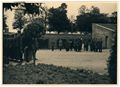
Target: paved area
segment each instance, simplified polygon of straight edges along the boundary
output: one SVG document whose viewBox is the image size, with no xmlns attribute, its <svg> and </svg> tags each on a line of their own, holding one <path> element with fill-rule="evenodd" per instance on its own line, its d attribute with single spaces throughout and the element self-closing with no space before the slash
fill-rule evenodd
<svg viewBox="0 0 120 87">
<path fill-rule="evenodd" d="M 73 69 L 88 69 L 98 73 L 102 74 L 107 72 L 106 67 L 107 69 L 107 62 L 106 62 L 110 54 L 109 50 L 107 49 L 108 50 L 103 50 L 103 52 L 102 53 L 96 52 L 79 52 L 71 51 L 67 52 L 64 50 L 61 51 L 57 50 L 53 51 L 49 50 L 38 50 L 36 54 L 36 56 L 38 60 L 36 62 L 38 63 L 51 64 L 59 66 L 68 67 L 72 68 Z"/>
</svg>

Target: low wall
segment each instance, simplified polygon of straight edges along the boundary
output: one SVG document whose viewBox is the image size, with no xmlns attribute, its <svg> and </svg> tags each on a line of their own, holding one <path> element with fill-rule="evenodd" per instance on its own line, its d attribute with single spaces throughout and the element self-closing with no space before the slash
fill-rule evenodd
<svg viewBox="0 0 120 87">
<path fill-rule="evenodd" d="M 49 45 L 45 47 L 47 47 L 50 49 L 52 47 L 51 43 L 54 42 L 55 42 L 55 48 L 57 48 L 57 43 L 59 39 L 65 40 L 66 38 L 67 40 L 70 39 L 68 40 L 72 39 L 76 39 L 81 37 L 80 34 L 47 34 L 43 36 L 39 39 L 43 39 L 45 41 L 46 39 L 47 44 L 43 44 L 45 45 Z M 42 46 L 44 47 L 46 46 Z M 41 48 L 42 48 L 42 47 L 41 46 Z"/>
</svg>

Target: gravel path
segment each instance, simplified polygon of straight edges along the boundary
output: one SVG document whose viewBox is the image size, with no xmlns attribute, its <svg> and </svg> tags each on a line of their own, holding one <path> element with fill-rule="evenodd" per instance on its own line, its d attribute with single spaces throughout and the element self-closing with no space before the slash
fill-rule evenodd
<svg viewBox="0 0 120 87">
<path fill-rule="evenodd" d="M 36 54 L 37 59 L 38 57 L 37 64 L 42 63 L 47 64 L 51 64 L 59 66 L 68 67 L 74 69 L 87 69 L 91 70 L 100 74 L 103 74 L 107 72 L 106 67 L 107 69 L 107 62 L 106 62 L 110 54 L 109 50 L 103 50 L 103 52 L 102 53 L 96 52 L 77 52 L 71 51 L 67 52 L 64 50 L 61 51 L 57 50 L 53 51 L 49 50 L 38 50 Z"/>
</svg>

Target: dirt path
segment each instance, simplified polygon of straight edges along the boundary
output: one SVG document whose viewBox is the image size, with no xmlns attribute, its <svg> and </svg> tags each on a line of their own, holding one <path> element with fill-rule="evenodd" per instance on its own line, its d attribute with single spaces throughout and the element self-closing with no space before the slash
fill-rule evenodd
<svg viewBox="0 0 120 87">
<path fill-rule="evenodd" d="M 68 67 L 76 69 L 80 69 L 80 68 L 92 70 L 92 71 L 97 72 L 101 74 L 105 73 L 107 72 L 106 67 L 107 69 L 107 64 L 106 60 L 107 60 L 110 54 L 109 50 L 103 50 L 103 52 L 102 53 L 96 52 L 77 52 L 71 51 L 67 52 L 64 50 L 61 51 L 57 50 L 53 51 L 49 50 L 38 50 L 36 54 L 37 59 L 38 57 L 37 63 L 51 64 L 59 66 Z"/>
</svg>

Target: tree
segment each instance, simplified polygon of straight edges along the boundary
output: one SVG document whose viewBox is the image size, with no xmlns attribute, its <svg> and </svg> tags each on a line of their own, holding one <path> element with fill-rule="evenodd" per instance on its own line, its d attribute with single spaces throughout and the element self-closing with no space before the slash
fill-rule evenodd
<svg viewBox="0 0 120 87">
<path fill-rule="evenodd" d="M 6 23 L 6 19 L 8 18 L 4 15 L 4 9 L 5 11 L 10 9 L 11 11 L 12 9 L 12 7 L 18 6 L 18 3 L 3 3 L 3 31 L 6 31 L 4 32 L 8 31 L 8 28 L 6 27 L 8 27 Z"/>
<path fill-rule="evenodd" d="M 81 7 L 79 12 L 81 13 L 77 16 L 76 22 L 78 30 L 82 32 L 92 32 L 92 23 L 108 23 L 108 19 L 107 14 L 100 13 L 100 9 L 97 7 L 92 6 L 90 9 L 87 9 L 84 5 L 82 6 Z"/>
<path fill-rule="evenodd" d="M 37 38 L 39 37 L 43 34 L 42 32 L 44 32 L 44 26 L 40 24 L 38 22 L 35 22 L 35 21 L 28 24 L 24 27 L 23 35 L 24 35 L 24 39 L 26 39 L 25 43 L 26 42 L 25 44 L 27 46 L 31 44 L 32 38 Z M 27 41 L 27 42 L 26 41 Z"/>
<path fill-rule="evenodd" d="M 42 11 L 43 9 L 40 19 L 41 17 L 45 28 L 45 33 L 47 31 L 48 21 L 48 14 L 49 12 L 47 6 L 43 3 L 41 7 Z"/>
<path fill-rule="evenodd" d="M 26 3 L 22 2 L 20 3 L 3 3 L 3 14 L 4 14 L 4 8 L 5 10 L 5 11 L 10 9 L 12 11 L 16 5 L 16 7 L 19 7 L 20 6 L 25 8 L 24 13 L 24 14 L 33 15 L 31 16 L 35 15 L 39 15 L 41 12 L 42 11 L 38 9 L 41 7 L 41 3 Z M 24 17 L 21 17 L 25 15 L 21 15 L 21 13 L 20 12 L 16 12 L 15 16 L 16 14 L 15 19 L 16 19 L 14 23 L 13 24 L 14 28 L 19 28 L 21 30 L 23 27 L 24 22 L 22 18 Z M 20 13 L 20 14 L 19 15 L 19 13 Z M 4 24 L 4 23 L 3 22 L 3 24 Z M 4 16 L 4 15 L 3 15 L 3 16 Z"/>
<path fill-rule="evenodd" d="M 24 49 L 25 46 L 32 46 L 34 43 L 33 39 L 34 41 L 34 39 L 39 37 L 45 33 L 43 32 L 44 28 L 43 25 L 40 25 L 44 23 L 39 24 L 40 22 L 38 24 L 38 20 L 36 23 L 35 17 L 37 17 L 41 16 L 41 13 L 42 15 L 44 10 L 42 6 L 41 8 L 41 3 L 18 3 L 16 6 L 16 3 L 3 3 L 3 7 L 8 10 L 9 9 L 13 10 L 13 7 L 16 7 L 14 6 L 18 7 L 23 8 L 21 7 L 25 8 L 24 11 L 24 15 L 23 12 L 16 11 L 15 16 L 15 22 L 13 24 L 14 28 L 18 28 L 20 31 L 23 27 L 23 32 L 24 33 L 20 34 L 20 42 L 22 37 L 23 42 L 22 40 L 23 47 L 22 45 L 23 49 Z M 27 15 L 30 17 L 30 20 L 28 24 L 25 23 L 24 16 Z M 35 63 L 35 57 L 34 59 L 34 65 Z M 20 46 L 21 48 L 21 45 Z"/>
<path fill-rule="evenodd" d="M 20 30 L 21 32 L 21 30 L 24 26 L 26 22 L 26 20 L 23 14 L 24 13 L 19 10 L 16 10 L 15 13 L 15 18 L 14 16 L 15 21 L 13 23 L 13 28 L 16 29 Z"/>
<path fill-rule="evenodd" d="M 87 9 L 85 5 L 82 5 L 79 10 L 79 14 L 83 15 L 84 14 L 85 14 Z"/>
<path fill-rule="evenodd" d="M 4 13 L 4 8 L 6 10 L 10 10 L 8 9 L 12 10 L 12 8 L 19 5 L 21 3 L 3 3 L 3 11 Z"/>
<path fill-rule="evenodd" d="M 49 22 L 49 31 L 57 31 L 58 33 L 67 31 L 71 30 L 70 27 L 70 21 L 67 16 L 67 9 L 66 11 L 67 5 L 64 3 L 62 3 L 60 7 L 57 8 L 53 8 L 53 7 L 49 9 L 48 24 Z"/>
<path fill-rule="evenodd" d="M 42 3 L 27 3 L 21 2 L 19 3 L 3 3 L 3 9 L 7 10 L 11 9 L 9 10 L 14 10 L 12 9 L 16 6 L 23 5 L 21 6 L 25 7 L 25 14 L 32 14 L 30 15 L 38 14 L 39 16 L 40 12 L 39 8 L 40 8 Z"/>
<path fill-rule="evenodd" d="M 18 8 L 16 12 L 15 10 L 15 20 L 13 24 L 13 26 L 16 30 L 17 29 L 21 30 L 25 24 L 26 22 L 25 15 L 26 13 L 29 17 L 30 21 L 28 22 L 32 22 L 35 17 L 37 16 L 37 17 L 41 16 L 46 13 L 46 9 L 45 11 L 44 7 L 42 7 L 42 3 L 26 3 L 23 2 L 19 3 L 3 3 L 3 8 L 7 10 L 11 9 L 12 11 L 15 6 Z M 23 10 L 21 13 L 20 9 L 24 9 Z"/>
<path fill-rule="evenodd" d="M 18 3 L 3 3 L 3 14 L 4 12 L 4 8 L 6 12 L 6 10 L 11 10 L 12 11 L 15 7 L 19 7 L 19 6 L 24 8 L 24 16 L 25 14 L 33 16 L 40 15 L 41 15 L 44 10 L 44 6 L 43 8 L 42 5 L 44 3 L 27 3 L 22 2 Z"/>
<path fill-rule="evenodd" d="M 100 14 L 100 9 L 98 7 L 92 6 L 91 5 L 90 13 L 93 14 L 97 14 L 95 15 Z"/>
<path fill-rule="evenodd" d="M 117 12 L 115 12 L 117 11 L 113 12 L 110 18 L 110 23 L 117 24 Z"/>
<path fill-rule="evenodd" d="M 37 51 L 38 49 L 36 45 L 37 42 L 36 41 L 37 38 L 42 37 L 40 36 L 44 34 L 44 26 L 42 22 L 41 23 L 41 19 L 37 18 L 35 19 L 33 19 L 35 20 L 31 22 L 24 27 L 23 36 L 22 41 L 23 39 L 24 44 L 23 42 L 23 48 L 28 47 L 29 48 L 29 52 L 30 50 L 32 54 L 31 57 L 33 57 L 33 62 L 34 66 L 35 64 L 36 58 L 35 60 L 36 56 L 35 58 L 36 49 Z"/>
<path fill-rule="evenodd" d="M 114 42 L 112 43 L 114 43 L 111 50 L 111 54 L 108 60 L 108 72 L 111 79 L 111 81 L 113 84 L 117 84 L 117 35 L 115 35 L 114 40 Z"/>
</svg>

